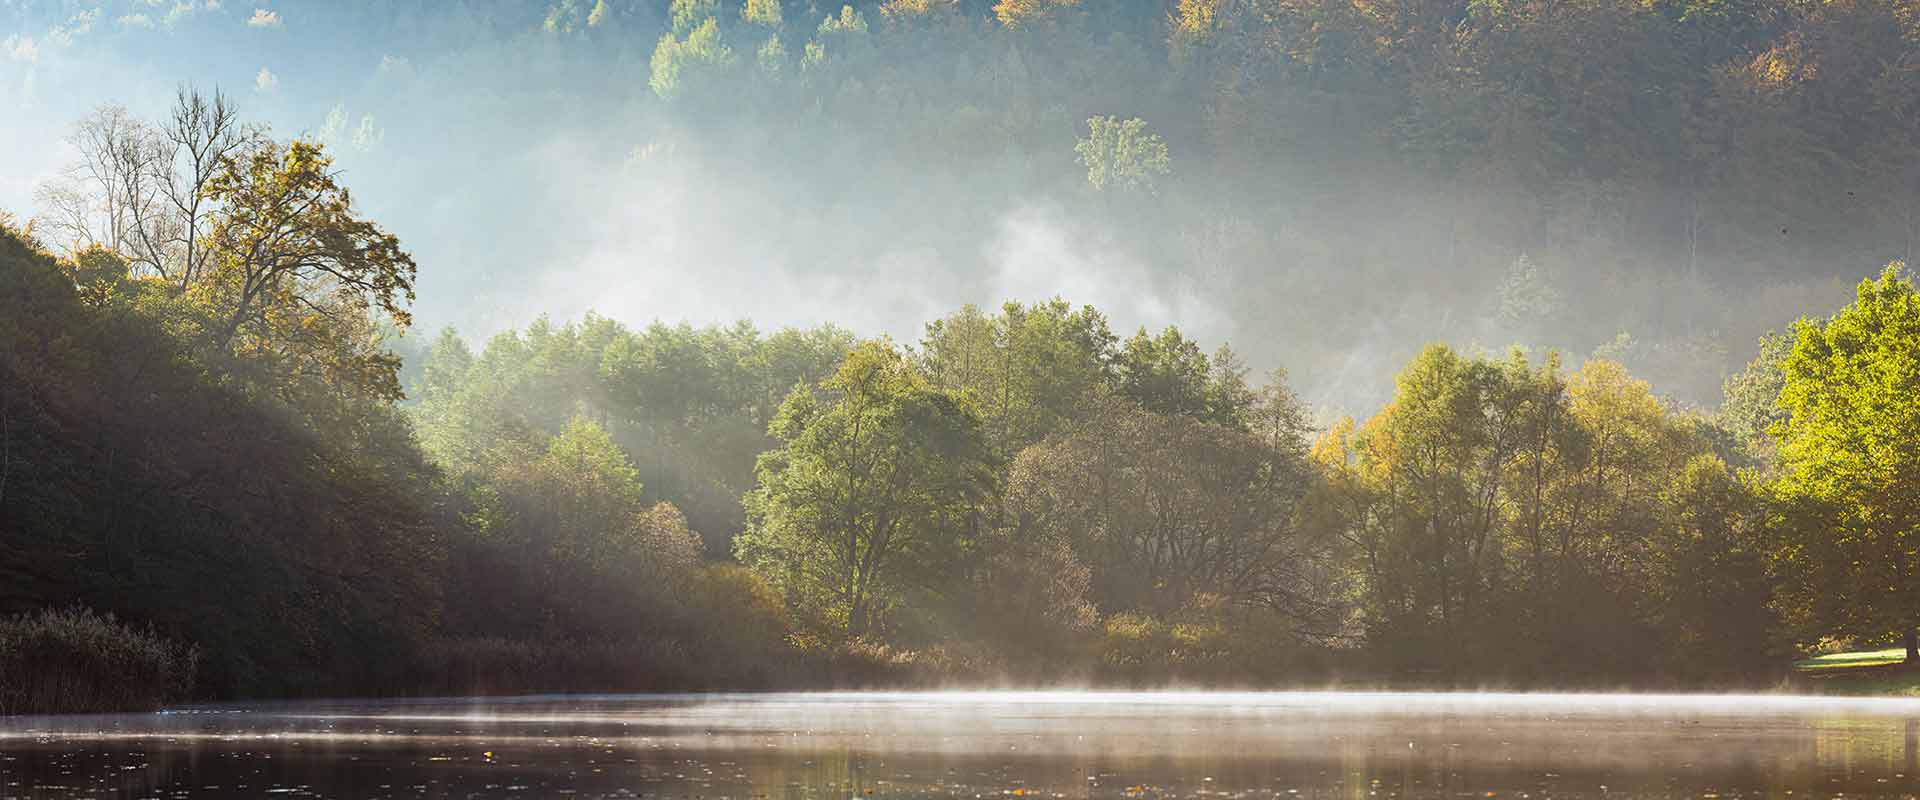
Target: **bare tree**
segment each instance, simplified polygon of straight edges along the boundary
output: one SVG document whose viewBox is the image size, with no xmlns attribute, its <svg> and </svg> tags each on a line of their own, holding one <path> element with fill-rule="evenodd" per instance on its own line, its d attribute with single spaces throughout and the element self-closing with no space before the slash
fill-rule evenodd
<svg viewBox="0 0 1920 800">
<path fill-rule="evenodd" d="M 238 121 L 236 109 L 225 95 L 216 89 L 211 98 L 182 86 L 178 93 L 169 124 L 162 132 L 165 141 L 172 146 L 165 195 L 181 225 L 181 243 L 183 250 L 179 279 L 183 290 L 199 274 L 206 254 L 198 245 L 201 223 L 208 206 L 208 186 L 221 164 L 261 138 L 259 131 Z"/>
<path fill-rule="evenodd" d="M 70 140 L 82 157 L 59 178 L 38 190 L 42 221 L 55 244 L 72 251 L 98 245 L 121 256 L 135 273 L 156 276 L 185 289 L 203 269 L 206 255 L 199 241 L 212 206 L 207 187 L 225 160 L 235 157 L 261 138 L 257 129 L 239 122 L 236 109 L 225 95 L 215 90 L 211 97 L 182 86 L 170 115 L 158 128 L 134 117 L 122 106 L 104 106 L 77 124 Z"/>
<path fill-rule="evenodd" d="M 39 188 L 43 222 L 57 244 L 76 250 L 90 246 L 99 246 L 126 255 L 133 215 L 127 205 L 146 203 L 144 180 L 127 169 L 130 163 L 138 160 L 144 148 L 138 144 L 149 140 L 144 125 L 120 106 L 103 106 L 77 124 L 69 141 L 81 153 L 81 160 L 67 168 L 59 179 Z"/>
</svg>

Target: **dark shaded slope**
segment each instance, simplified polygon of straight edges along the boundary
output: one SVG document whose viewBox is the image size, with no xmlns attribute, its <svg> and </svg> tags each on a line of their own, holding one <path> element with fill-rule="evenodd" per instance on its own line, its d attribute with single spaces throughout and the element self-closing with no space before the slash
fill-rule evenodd
<svg viewBox="0 0 1920 800">
<path fill-rule="evenodd" d="M 431 474 L 390 411 L 367 413 L 320 434 L 296 412 L 222 382 L 188 359 L 183 346 L 139 299 L 87 304 L 55 261 L 13 233 L 0 228 L 0 614 L 80 603 L 201 646 L 205 655 L 202 690 L 215 695 L 313 694 L 393 685 L 412 643 L 429 632 L 438 604 L 439 549 L 424 487 Z"/>
</svg>

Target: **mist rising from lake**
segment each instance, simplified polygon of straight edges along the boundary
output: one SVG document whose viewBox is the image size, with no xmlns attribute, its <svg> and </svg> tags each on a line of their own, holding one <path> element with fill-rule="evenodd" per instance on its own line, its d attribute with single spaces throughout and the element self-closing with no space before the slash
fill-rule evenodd
<svg viewBox="0 0 1920 800">
<path fill-rule="evenodd" d="M 897 797 L 1518 797 L 1901 797 L 1919 790 L 1920 701 L 1759 696 L 1538 695 L 1387 693 L 1216 693 L 938 692 L 537 698 L 280 704 L 191 709 L 159 714 L 9 719 L 0 723 L 0 796 L 67 798 L 104 795 L 187 797 L 549 797 L 800 798 Z"/>
</svg>

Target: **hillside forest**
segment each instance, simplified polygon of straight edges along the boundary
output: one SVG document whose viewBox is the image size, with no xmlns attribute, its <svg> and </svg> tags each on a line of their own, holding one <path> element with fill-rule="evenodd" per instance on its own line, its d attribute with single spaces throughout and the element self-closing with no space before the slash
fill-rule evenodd
<svg viewBox="0 0 1920 800">
<path fill-rule="evenodd" d="M 1014 152 L 1025 177 L 976 170 L 966 181 L 1072 180 L 1077 210 L 1163 263 L 1192 265 L 1282 332 L 1260 342 L 1201 341 L 1176 325 L 1124 328 L 1098 307 L 1048 295 L 952 306 L 906 337 L 848 327 L 542 317 L 480 339 L 412 325 L 421 275 L 460 264 L 417 263 L 401 232 L 364 214 L 327 140 L 276 134 L 223 92 L 186 86 L 158 118 L 107 105 L 74 123 L 75 163 L 0 231 L 0 612 L 1 674 L 46 665 L 59 636 L 125 637 L 163 672 L 153 699 L 935 685 L 1713 687 L 1774 685 L 1794 656 L 1864 645 L 1902 646 L 1920 662 L 1920 291 L 1909 268 L 1920 224 L 1920 13 L 1892 0 L 1680 2 L 1437 0 L 893 1 L 828 8 L 792 1 L 561 2 L 528 29 L 647 52 L 625 66 L 675 132 L 629 158 L 625 181 L 676 168 L 675 152 L 724 152 L 820 190 L 796 219 L 833 219 L 836 193 L 969 193 L 948 170 Z M 1446 320 L 1379 385 L 1355 389 L 1341 359 L 1380 350 L 1379 308 L 1414 326 L 1420 307 L 1473 292 L 1486 312 L 1468 331 Z M 740 216 L 702 226 L 817 247 L 785 221 Z M 0 679 L 0 714 L 47 696 Z M 987 224 L 958 202 L 950 237 Z M 1254 371 L 1243 347 L 1295 368 Z M 801 157 L 782 143 L 834 141 Z M 631 263 L 634 274 L 698 264 Z"/>
</svg>

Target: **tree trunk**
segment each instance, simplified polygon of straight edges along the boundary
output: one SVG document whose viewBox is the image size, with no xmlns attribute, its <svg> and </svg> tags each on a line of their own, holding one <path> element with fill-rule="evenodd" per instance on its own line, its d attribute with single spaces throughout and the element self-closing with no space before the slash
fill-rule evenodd
<svg viewBox="0 0 1920 800">
<path fill-rule="evenodd" d="M 1904 632 L 1905 662 L 1908 666 L 1920 665 L 1920 638 L 1916 638 L 1916 630 L 1910 627 Z"/>
<path fill-rule="evenodd" d="M 853 593 L 853 598 L 850 604 L 847 625 L 847 635 L 850 640 L 864 637 L 868 631 L 868 615 L 867 604 L 864 591 L 856 587 Z"/>
</svg>

